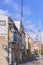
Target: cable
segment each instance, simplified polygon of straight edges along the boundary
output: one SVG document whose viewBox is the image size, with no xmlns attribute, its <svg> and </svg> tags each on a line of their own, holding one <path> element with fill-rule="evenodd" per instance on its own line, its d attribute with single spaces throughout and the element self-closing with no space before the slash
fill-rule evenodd
<svg viewBox="0 0 43 65">
<path fill-rule="evenodd" d="M 21 16 L 20 21 L 23 22 L 22 20 L 23 16 L 23 4 L 24 0 L 21 0 Z M 30 27 L 26 28 L 25 26 L 24 29 L 25 31 L 25 27 L 27 30 L 28 31 L 29 31 L 33 33 L 37 33 L 31 29 L 27 29 Z M 27 24 L 27 23 L 26 22 L 26 24 Z"/>
</svg>

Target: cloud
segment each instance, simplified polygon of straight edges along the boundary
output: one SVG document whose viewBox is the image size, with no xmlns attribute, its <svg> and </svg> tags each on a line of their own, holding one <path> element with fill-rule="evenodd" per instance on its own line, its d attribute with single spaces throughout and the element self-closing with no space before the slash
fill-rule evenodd
<svg viewBox="0 0 43 65">
<path fill-rule="evenodd" d="M 23 11 L 24 15 L 30 15 L 32 13 L 30 9 L 29 5 L 27 6 L 23 6 Z"/>
<path fill-rule="evenodd" d="M 34 21 L 28 20 L 25 22 L 24 23 L 25 26 L 24 26 L 26 30 L 32 32 L 32 33 L 36 33 L 38 29 L 39 28 L 37 28 L 35 23 L 32 22 Z"/>
<path fill-rule="evenodd" d="M 14 3 L 13 6 L 14 10 L 21 12 L 20 11 L 20 6 L 16 3 Z"/>
<path fill-rule="evenodd" d="M 14 20 L 20 20 L 20 13 L 16 12 L 18 13 L 12 14 Z"/>
<path fill-rule="evenodd" d="M 12 0 L 5 0 L 4 3 L 5 5 L 9 5 L 10 9 L 11 7 L 14 12 L 14 14 L 12 14 L 16 19 L 20 18 L 20 7 L 18 3 Z"/>
<path fill-rule="evenodd" d="M 39 35 L 38 39 L 40 40 L 38 41 L 42 41 L 40 42 L 43 43 L 43 31 L 41 31 L 41 39 L 40 39 L 40 35 L 39 32 L 37 33 L 32 34 L 34 33 L 30 33 L 30 36 L 35 40 L 36 39 L 36 35 Z"/>
<path fill-rule="evenodd" d="M 36 39 L 36 33 L 28 32 L 31 38 L 34 40 Z"/>
<path fill-rule="evenodd" d="M 24 25 L 25 31 L 27 31 L 31 38 L 34 40 L 36 39 L 36 34 L 38 33 L 38 29 L 35 23 L 32 22 L 34 21 L 28 20 L 25 22 L 24 21 Z"/>
<path fill-rule="evenodd" d="M 11 3 L 11 0 L 4 0 L 4 4 L 8 4 Z"/>
<path fill-rule="evenodd" d="M 31 13 L 32 12 L 28 9 L 24 9 L 23 14 L 26 15 L 30 15 Z"/>
<path fill-rule="evenodd" d="M 15 1 L 11 0 L 4 0 L 4 5 L 8 5 L 11 9 L 12 7 L 12 11 L 13 9 L 14 13 L 12 13 L 13 18 L 19 20 L 20 20 L 21 10 L 21 5 L 19 4 L 14 0 Z M 30 8 L 28 6 L 24 6 L 23 4 L 23 17 L 26 15 L 30 15 L 31 13 Z"/>
<path fill-rule="evenodd" d="M 26 26 L 25 24 L 25 28 L 28 33 L 33 40 L 36 40 L 36 35 L 39 35 L 38 39 L 40 40 L 38 41 L 41 41 L 42 44 L 43 42 L 43 31 L 41 31 L 41 40 L 40 39 L 40 36 L 38 28 L 37 29 L 36 24 L 30 24 L 30 21 Z"/>
<path fill-rule="evenodd" d="M 9 5 L 10 6 L 15 10 L 19 10 L 19 4 L 16 2 L 12 0 L 5 0 L 4 3 L 5 5 Z"/>
<path fill-rule="evenodd" d="M 5 5 L 9 5 L 9 6 L 13 8 L 11 9 L 15 12 L 15 16 L 16 14 L 19 16 L 17 16 L 15 17 L 20 18 L 20 15 L 19 15 L 18 14 L 19 13 L 20 14 L 21 13 L 21 7 L 19 6 L 22 6 L 15 1 L 11 0 L 5 0 L 4 3 Z M 28 6 L 24 6 L 23 4 L 23 15 L 25 16 L 26 15 L 30 15 L 31 13 L 30 8 Z"/>
<path fill-rule="evenodd" d="M 8 10 L 6 10 L 0 9 L 0 14 L 2 14 L 10 16 L 11 15 Z"/>
</svg>

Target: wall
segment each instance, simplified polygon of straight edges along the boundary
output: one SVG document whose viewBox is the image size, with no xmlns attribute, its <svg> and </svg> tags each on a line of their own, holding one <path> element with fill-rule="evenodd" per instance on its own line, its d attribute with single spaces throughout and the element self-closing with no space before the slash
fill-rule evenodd
<svg viewBox="0 0 43 65">
<path fill-rule="evenodd" d="M 2 15 L 0 15 L 0 21 L 5 21 L 6 23 L 6 24 L 1 26 L 1 23 L 0 26 L 0 65 L 8 65 L 8 18 L 6 16 Z"/>
<path fill-rule="evenodd" d="M 27 33 L 26 32 L 25 36 L 26 48 L 27 50 L 28 48 L 29 43 L 28 45 L 28 39 L 29 37 Z"/>
</svg>

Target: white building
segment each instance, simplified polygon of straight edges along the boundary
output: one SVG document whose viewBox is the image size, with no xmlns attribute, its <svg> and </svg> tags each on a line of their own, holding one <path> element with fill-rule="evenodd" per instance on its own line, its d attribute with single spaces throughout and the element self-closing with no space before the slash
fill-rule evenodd
<svg viewBox="0 0 43 65">
<path fill-rule="evenodd" d="M 8 60 L 8 51 L 5 50 L 8 48 L 8 17 L 4 15 L 0 15 L 0 65 L 4 65 L 2 64 L 7 65 L 8 65 L 7 58 Z"/>
<path fill-rule="evenodd" d="M 0 15 L 0 65 L 7 65 L 12 64 L 12 61 L 14 64 L 14 57 L 15 59 L 14 54 L 16 55 L 14 51 L 14 50 L 17 51 L 13 48 L 17 47 L 16 48 L 18 47 L 16 43 L 18 43 L 18 39 L 17 34 L 18 34 L 18 30 L 14 23 L 13 24 L 13 20 L 9 17 L 4 15 Z M 12 28 L 13 28 L 13 29 L 12 30 Z M 11 33 L 12 33 L 12 34 L 11 35 Z M 13 34 L 14 34 L 14 35 L 13 36 Z"/>
</svg>

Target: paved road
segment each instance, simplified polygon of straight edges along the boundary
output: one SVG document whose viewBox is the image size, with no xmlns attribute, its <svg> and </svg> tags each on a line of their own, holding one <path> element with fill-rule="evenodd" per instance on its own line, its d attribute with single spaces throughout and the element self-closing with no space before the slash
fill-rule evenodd
<svg viewBox="0 0 43 65">
<path fill-rule="evenodd" d="M 36 55 L 32 55 L 31 58 L 28 58 L 26 59 L 21 63 L 18 65 L 43 65 L 43 56 L 40 62 L 40 60 L 38 56 Z"/>
</svg>

